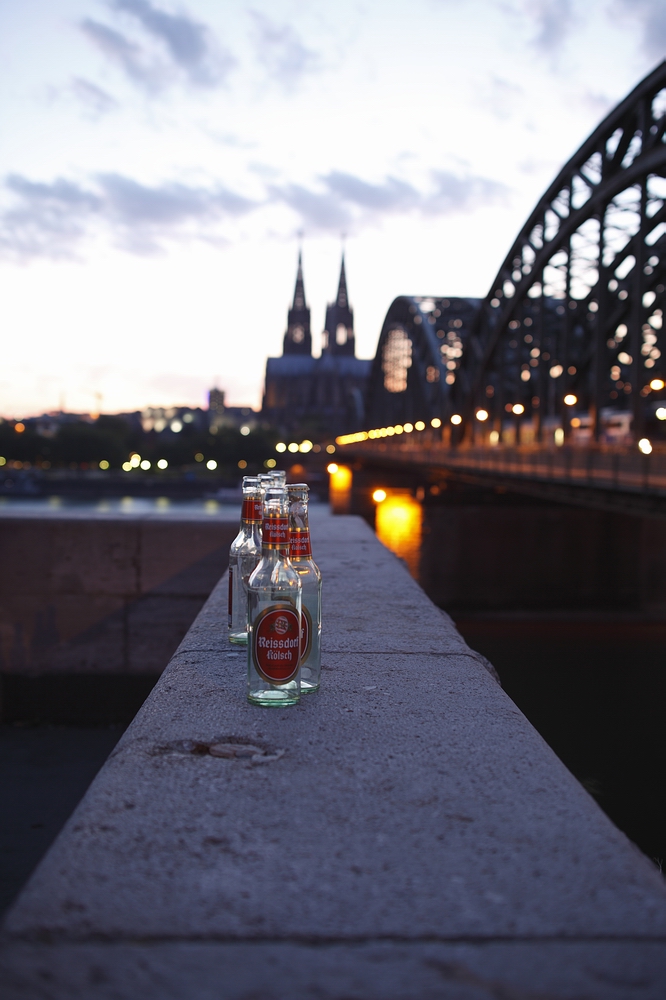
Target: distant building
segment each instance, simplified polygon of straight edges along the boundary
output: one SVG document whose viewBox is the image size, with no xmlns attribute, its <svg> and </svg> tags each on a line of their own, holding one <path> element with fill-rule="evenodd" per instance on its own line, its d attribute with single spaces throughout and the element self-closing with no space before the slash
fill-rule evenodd
<svg viewBox="0 0 666 1000">
<path fill-rule="evenodd" d="M 207 429 L 207 420 L 205 411 L 198 407 L 174 406 L 172 407 L 145 407 L 141 412 L 117 414 L 133 426 L 137 423 L 137 418 L 144 433 L 154 432 L 158 434 L 179 434 L 186 426 L 201 432 Z"/>
<path fill-rule="evenodd" d="M 212 433 L 217 433 L 219 429 L 225 427 L 238 429 L 246 425 L 252 429 L 257 426 L 259 415 L 250 407 L 229 407 L 225 405 L 225 392 L 217 388 L 209 390 L 208 427 Z"/>
<path fill-rule="evenodd" d="M 208 424 L 210 429 L 219 427 L 224 424 L 225 408 L 225 392 L 217 388 L 214 388 L 209 391 L 208 397 L 209 401 L 208 412 Z"/>
<path fill-rule="evenodd" d="M 302 260 L 300 252 L 293 304 L 289 310 L 282 357 L 267 358 L 262 418 L 285 433 L 300 433 L 314 436 L 331 437 L 362 426 L 364 396 L 372 362 L 356 358 L 352 308 L 349 304 L 343 256 L 336 300 L 327 306 L 322 355 L 317 358 L 312 356 L 310 312 L 305 299 Z"/>
</svg>

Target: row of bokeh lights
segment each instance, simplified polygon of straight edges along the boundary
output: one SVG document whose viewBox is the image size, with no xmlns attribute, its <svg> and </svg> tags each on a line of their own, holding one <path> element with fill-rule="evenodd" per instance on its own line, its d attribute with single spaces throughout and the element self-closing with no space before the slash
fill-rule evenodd
<svg viewBox="0 0 666 1000">
<path fill-rule="evenodd" d="M 322 452 L 322 445 L 314 444 L 308 438 L 299 443 L 297 442 L 284 443 L 286 442 L 278 442 L 275 447 L 276 452 L 281 453 L 289 452 L 290 453 L 301 453 L 306 454 L 312 451 L 316 453 Z M 334 444 L 328 444 L 325 448 L 325 452 L 332 455 L 336 450 Z"/>
</svg>

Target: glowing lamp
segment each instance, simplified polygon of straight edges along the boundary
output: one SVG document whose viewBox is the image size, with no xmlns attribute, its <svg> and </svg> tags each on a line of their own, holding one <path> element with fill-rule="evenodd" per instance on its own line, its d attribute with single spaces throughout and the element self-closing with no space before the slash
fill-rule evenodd
<svg viewBox="0 0 666 1000">
<path fill-rule="evenodd" d="M 578 401 L 577 395 L 571 394 L 567 394 L 564 398 L 565 405 L 570 406 L 575 406 Z"/>
<path fill-rule="evenodd" d="M 380 503 L 386 500 L 387 494 L 383 489 L 377 489 L 372 493 L 372 498 L 376 503 Z"/>
<path fill-rule="evenodd" d="M 450 422 L 454 425 L 460 425 L 462 422 L 462 416 L 459 414 L 453 414 L 450 418 Z"/>
<path fill-rule="evenodd" d="M 483 409 L 479 409 L 476 413 L 476 417 L 479 421 L 483 422 L 487 420 L 489 415 L 487 410 Z"/>
</svg>

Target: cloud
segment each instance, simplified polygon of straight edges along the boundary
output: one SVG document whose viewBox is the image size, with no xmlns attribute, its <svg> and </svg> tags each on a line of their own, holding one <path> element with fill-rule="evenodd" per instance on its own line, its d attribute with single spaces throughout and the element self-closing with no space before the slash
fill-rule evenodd
<svg viewBox="0 0 666 1000">
<path fill-rule="evenodd" d="M 506 79 L 492 74 L 480 89 L 479 102 L 483 108 L 500 120 L 509 120 L 521 101 L 525 93 L 522 87 Z"/>
<path fill-rule="evenodd" d="M 144 63 L 144 54 L 140 46 L 129 40 L 122 34 L 94 19 L 86 18 L 79 25 L 82 32 L 104 55 L 119 66 L 134 82 L 150 88 L 156 86 L 158 82 L 156 68 L 152 68 Z"/>
<path fill-rule="evenodd" d="M 342 200 L 329 191 L 317 192 L 300 185 L 289 184 L 282 186 L 270 186 L 269 192 L 273 201 L 285 203 L 299 216 L 302 222 L 310 231 L 323 232 L 329 231 L 338 232 L 349 229 L 353 219 L 352 214 Z"/>
<path fill-rule="evenodd" d="M 618 10 L 635 18 L 640 22 L 643 32 L 642 44 L 644 52 L 649 58 L 662 59 L 666 56 L 666 6 L 662 0 L 615 0 L 610 10 Z"/>
<path fill-rule="evenodd" d="M 522 0 L 520 7 L 522 14 L 527 16 L 534 23 L 536 31 L 532 41 L 533 46 L 543 53 L 554 57 L 558 55 L 573 27 L 575 18 L 572 7 L 571 0 Z"/>
<path fill-rule="evenodd" d="M 258 10 L 248 11 L 254 22 L 254 39 L 260 64 L 265 67 L 270 77 L 281 84 L 288 90 L 293 89 L 306 74 L 318 69 L 318 58 L 316 53 L 306 47 L 293 27 L 288 24 L 279 24 L 271 20 Z"/>
<path fill-rule="evenodd" d="M 31 181 L 13 173 L 6 178 L 5 186 L 15 197 L 15 205 L 4 212 L 1 220 L 0 239 L 0 251 L 5 256 L 20 260 L 25 260 L 35 257 L 67 258 L 72 256 L 72 249 L 85 235 L 88 221 L 101 207 L 97 196 L 64 179 L 59 179 L 50 185 Z"/>
<path fill-rule="evenodd" d="M 298 217 L 299 223 L 310 232 L 350 232 L 398 214 L 416 213 L 429 217 L 465 212 L 503 200 L 507 194 L 505 186 L 484 177 L 455 175 L 447 171 L 431 171 L 429 188 L 424 191 L 407 182 L 390 176 L 375 184 L 347 172 L 332 171 L 313 186 L 269 183 L 264 197 L 258 200 L 249 199 L 222 185 L 195 185 L 174 181 L 150 186 L 118 173 L 101 173 L 82 183 L 63 178 L 45 184 L 14 173 L 4 179 L 4 188 L 12 201 L 0 213 L 0 255 L 23 263 L 37 258 L 72 259 L 92 238 L 106 237 L 123 250 L 142 255 L 161 253 L 172 243 L 195 240 L 224 244 L 225 225 L 268 206 L 288 206 Z"/>
<path fill-rule="evenodd" d="M 338 231 L 352 227 L 378 223 L 384 216 L 416 212 L 427 217 L 468 211 L 478 206 L 503 200 L 509 192 L 504 186 L 492 180 L 475 176 L 459 177 L 447 171 L 431 171 L 431 189 L 424 192 L 406 182 L 390 176 L 380 183 L 372 183 L 346 172 L 334 171 L 320 179 L 323 190 L 316 191 L 299 185 L 273 186 L 269 190 L 273 200 L 284 202 L 299 214 L 304 225 L 317 231 Z"/>
<path fill-rule="evenodd" d="M 216 43 L 214 36 L 208 27 L 184 15 L 171 15 L 146 0 L 109 0 L 110 11 L 129 18 L 133 27 L 143 29 L 144 37 L 140 41 L 95 19 L 86 18 L 80 22 L 79 27 L 88 40 L 121 69 L 132 82 L 149 92 L 157 92 L 174 83 L 184 80 L 192 86 L 210 88 L 224 83 L 235 62 L 232 55 Z"/>
<path fill-rule="evenodd" d="M 217 86 L 236 63 L 231 54 L 217 45 L 209 27 L 183 14 L 177 15 L 170 14 L 156 7 L 147 0 L 112 0 L 112 7 L 121 12 L 129 14 L 139 21 L 144 30 L 164 44 L 171 58 L 184 72 L 192 84 L 205 87 Z"/>
<path fill-rule="evenodd" d="M 81 104 L 88 113 L 94 117 L 100 117 L 118 108 L 118 102 L 101 88 L 83 78 L 77 77 L 70 82 L 69 91 Z"/>
<path fill-rule="evenodd" d="M 5 187 L 14 197 L 14 203 L 0 215 L 0 254 L 22 262 L 41 257 L 56 259 L 73 258 L 83 242 L 105 230 L 117 245 L 133 253 L 150 254 L 162 251 L 171 239 L 215 240 L 218 223 L 251 212 L 258 204 L 219 185 L 215 187 L 199 187 L 173 182 L 151 187 L 114 172 L 99 175 L 85 186 L 65 179 L 59 179 L 51 183 L 36 182 L 15 174 L 5 178 Z"/>
</svg>

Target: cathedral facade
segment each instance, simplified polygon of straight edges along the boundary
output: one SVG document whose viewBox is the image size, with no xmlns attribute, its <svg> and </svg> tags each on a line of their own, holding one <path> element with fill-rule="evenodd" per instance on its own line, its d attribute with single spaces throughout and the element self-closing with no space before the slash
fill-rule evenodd
<svg viewBox="0 0 666 1000">
<path fill-rule="evenodd" d="M 353 319 L 353 311 L 349 304 L 343 255 L 337 295 L 335 301 L 327 306 L 322 352 L 319 357 L 313 357 L 310 310 L 306 303 L 301 256 L 299 252 L 298 267 L 293 303 L 289 310 L 282 357 L 267 358 L 262 418 L 286 434 L 298 434 L 313 438 L 329 438 L 363 426 L 365 394 L 372 362 L 356 358 Z"/>
</svg>

